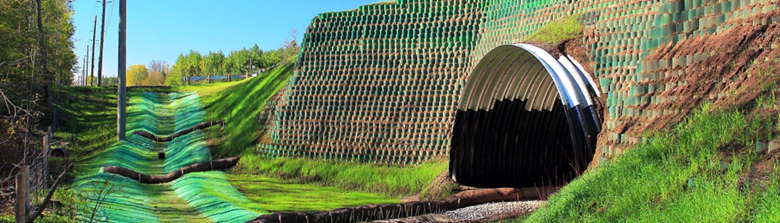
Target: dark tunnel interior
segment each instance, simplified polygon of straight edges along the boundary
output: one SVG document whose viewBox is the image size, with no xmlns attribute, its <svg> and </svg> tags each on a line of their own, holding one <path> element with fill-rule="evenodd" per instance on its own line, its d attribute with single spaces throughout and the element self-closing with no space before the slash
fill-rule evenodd
<svg viewBox="0 0 780 223">
<path fill-rule="evenodd" d="M 526 101 L 515 100 L 495 101 L 494 109 L 474 111 L 457 111 L 452 147 L 454 148 L 451 159 L 460 163 L 451 170 L 457 173 L 458 181 L 462 184 L 477 187 L 515 187 L 520 188 L 545 186 L 549 184 L 572 179 L 582 168 L 574 168 L 578 162 L 574 156 L 575 152 L 564 109 L 560 99 L 556 99 L 555 107 L 551 110 L 526 110 Z"/>
<path fill-rule="evenodd" d="M 593 158 L 594 150 L 601 123 L 595 115 L 589 92 L 592 87 L 583 83 L 583 72 L 573 65 L 572 59 L 556 59 L 539 48 L 525 44 L 502 46 L 492 51 L 482 59 L 471 75 L 462 96 L 452 132 L 450 155 L 450 177 L 462 185 L 485 188 L 504 187 L 524 188 L 557 187 L 567 183 L 584 171 Z"/>
</svg>

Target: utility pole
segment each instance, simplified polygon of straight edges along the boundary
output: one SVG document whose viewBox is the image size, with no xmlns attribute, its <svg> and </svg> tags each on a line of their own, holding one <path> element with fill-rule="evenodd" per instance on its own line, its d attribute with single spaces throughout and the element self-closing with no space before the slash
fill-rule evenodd
<svg viewBox="0 0 780 223">
<path fill-rule="evenodd" d="M 98 86 L 102 86 L 102 77 L 103 71 L 102 73 L 103 61 L 104 42 L 105 32 L 105 22 L 106 2 L 109 0 L 102 0 L 102 13 L 101 32 L 101 36 L 100 51 L 98 69 Z"/>
<path fill-rule="evenodd" d="M 253 70 L 253 56 L 252 58 L 250 54 L 250 60 L 249 69 L 246 75 L 245 74 L 245 79 L 248 79 Z"/>
<path fill-rule="evenodd" d="M 87 65 L 88 55 L 87 56 L 83 58 L 83 67 L 81 76 L 79 85 L 80 83 L 83 87 L 85 84 L 85 76 L 86 70 Z"/>
<path fill-rule="evenodd" d="M 231 82 L 232 74 L 232 72 L 229 72 L 227 75 L 227 82 Z"/>
<path fill-rule="evenodd" d="M 91 46 L 87 45 L 87 54 L 85 59 L 84 74 L 82 80 L 82 84 L 83 86 L 87 86 L 87 80 L 86 78 L 89 73 L 87 70 L 87 68 L 90 64 L 89 59 L 90 51 L 90 47 Z M 94 65 L 93 66 L 94 68 Z"/>
<path fill-rule="evenodd" d="M 91 73 L 90 75 L 91 77 L 89 85 L 92 86 L 94 83 L 94 77 L 95 59 L 95 55 L 96 35 L 97 15 L 95 15 L 94 18 L 93 34 L 92 45 L 92 49 L 91 68 Z"/>
<path fill-rule="evenodd" d="M 124 140 L 126 133 L 126 91 L 125 87 L 126 83 L 126 29 L 127 25 L 126 0 L 119 0 L 120 7 L 119 36 L 119 43 L 118 78 L 118 97 L 117 104 L 118 102 L 117 111 L 117 137 L 118 141 Z"/>
</svg>

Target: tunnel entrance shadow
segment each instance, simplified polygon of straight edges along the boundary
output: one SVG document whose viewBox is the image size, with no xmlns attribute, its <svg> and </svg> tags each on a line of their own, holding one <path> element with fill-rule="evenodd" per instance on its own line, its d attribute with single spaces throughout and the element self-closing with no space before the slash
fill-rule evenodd
<svg viewBox="0 0 780 223">
<path fill-rule="evenodd" d="M 463 185 L 486 188 L 493 187 L 513 187 L 517 188 L 542 187 L 557 187 L 567 183 L 585 170 L 592 159 L 601 122 L 596 115 L 595 107 L 591 96 L 599 94 L 592 79 L 576 60 L 563 54 L 557 59 L 544 50 L 528 44 L 517 44 L 498 47 L 486 55 L 474 69 L 461 96 L 452 133 L 450 156 L 450 178 Z"/>
<path fill-rule="evenodd" d="M 581 169 L 583 163 L 576 158 L 570 131 L 560 99 L 556 99 L 555 107 L 551 110 L 526 110 L 527 101 L 513 100 L 495 101 L 494 109 L 486 110 L 478 110 L 458 111 L 456 116 L 455 129 L 453 137 L 451 159 L 456 161 L 451 171 L 457 173 L 459 183 L 476 187 L 531 187 L 544 185 L 552 180 L 567 178 L 572 179 Z"/>
</svg>

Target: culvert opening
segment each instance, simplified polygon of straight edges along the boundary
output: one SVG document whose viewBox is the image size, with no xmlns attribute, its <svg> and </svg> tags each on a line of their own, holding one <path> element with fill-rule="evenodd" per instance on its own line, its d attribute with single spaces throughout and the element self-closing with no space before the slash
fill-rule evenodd
<svg viewBox="0 0 780 223">
<path fill-rule="evenodd" d="M 565 55 L 557 59 L 544 50 L 528 44 L 517 44 L 498 47 L 486 55 L 479 63 L 471 75 L 461 96 L 454 126 L 450 155 L 450 176 L 460 184 L 477 187 L 514 187 L 521 188 L 550 186 L 554 184 L 566 183 L 584 171 L 592 159 L 601 122 L 596 115 L 591 96 L 599 93 L 592 80 L 577 61 Z"/>
</svg>

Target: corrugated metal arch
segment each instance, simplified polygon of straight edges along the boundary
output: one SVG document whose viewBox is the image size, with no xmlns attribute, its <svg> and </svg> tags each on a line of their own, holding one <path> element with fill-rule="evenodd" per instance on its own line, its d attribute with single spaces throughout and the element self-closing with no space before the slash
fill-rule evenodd
<svg viewBox="0 0 780 223">
<path fill-rule="evenodd" d="M 592 95 L 598 95 L 598 89 L 594 88 L 592 79 L 579 63 L 567 55 L 556 59 L 545 50 L 529 44 L 516 44 L 498 47 L 486 55 L 472 72 L 460 99 L 452 139 L 450 155 L 450 176 L 460 183 L 473 186 L 490 187 L 510 186 L 519 187 L 536 186 L 560 174 L 572 174 L 582 171 L 592 159 L 601 122 L 596 115 Z"/>
</svg>

